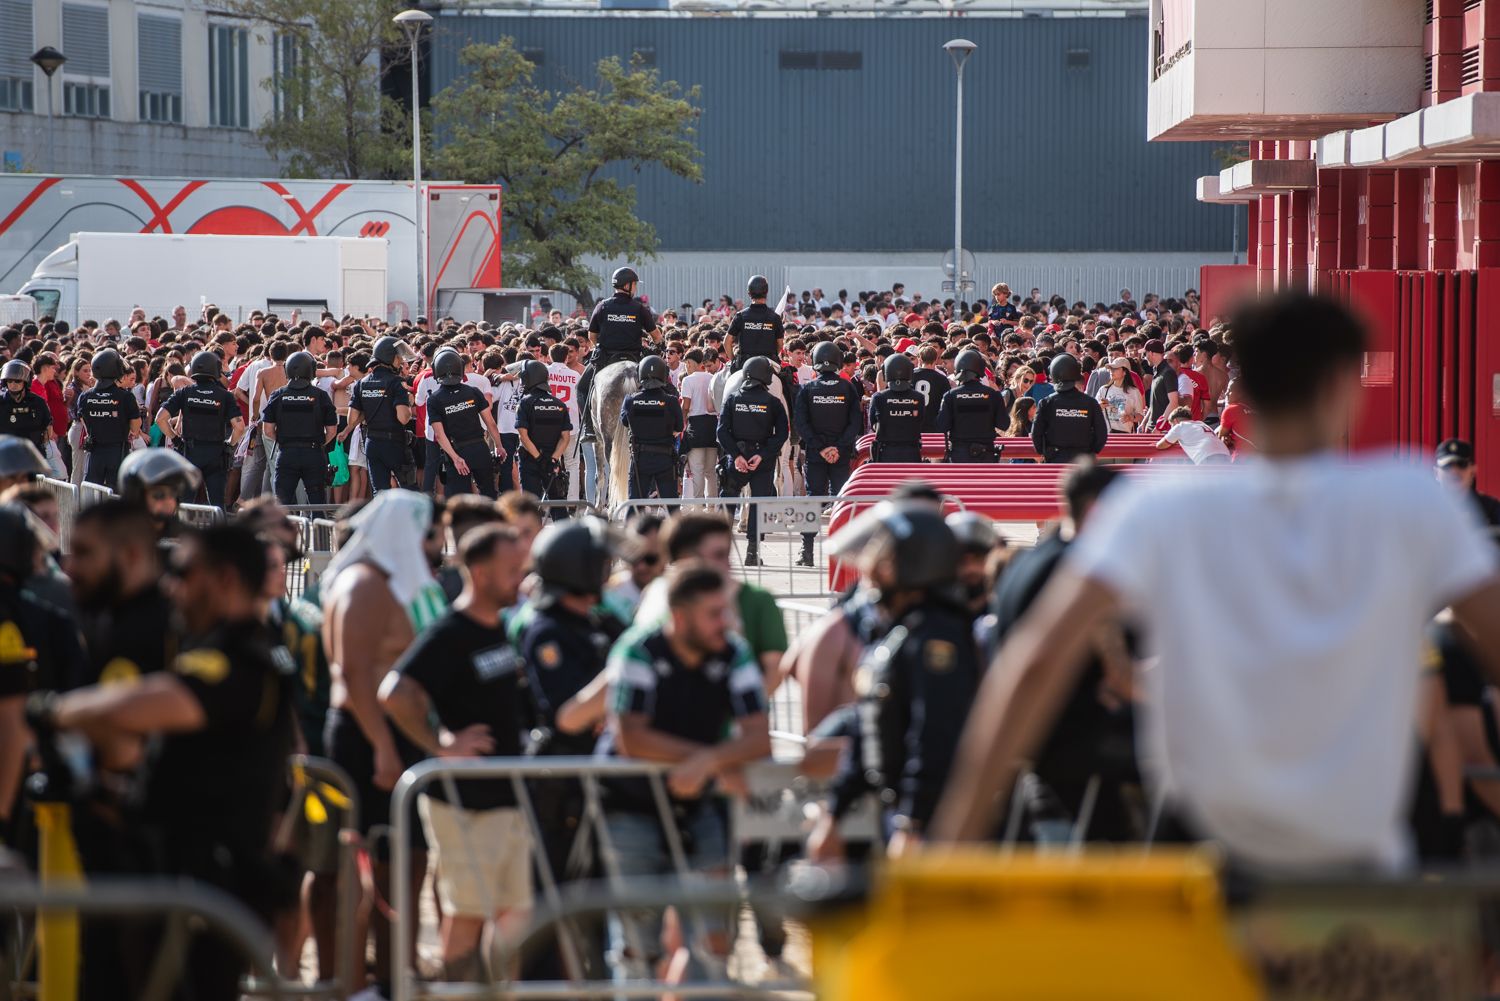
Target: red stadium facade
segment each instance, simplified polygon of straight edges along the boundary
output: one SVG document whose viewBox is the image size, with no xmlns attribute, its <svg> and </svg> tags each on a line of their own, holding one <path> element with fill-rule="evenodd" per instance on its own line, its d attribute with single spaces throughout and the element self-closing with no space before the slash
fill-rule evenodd
<svg viewBox="0 0 1500 1001">
<path fill-rule="evenodd" d="M 1246 264 L 1202 269 L 1204 316 L 1224 312 L 1244 291 L 1305 288 L 1340 296 L 1363 311 L 1376 335 L 1365 373 L 1369 396 L 1364 422 L 1350 432 L 1352 443 L 1426 453 L 1445 437 L 1473 440 L 1489 490 L 1500 488 L 1500 98 L 1500 0 L 1247 0 L 1230 5 L 1207 0 L 1153 0 L 1148 132 L 1153 139 L 1233 141 L 1247 159 L 1197 182 L 1199 200 L 1247 207 Z"/>
</svg>

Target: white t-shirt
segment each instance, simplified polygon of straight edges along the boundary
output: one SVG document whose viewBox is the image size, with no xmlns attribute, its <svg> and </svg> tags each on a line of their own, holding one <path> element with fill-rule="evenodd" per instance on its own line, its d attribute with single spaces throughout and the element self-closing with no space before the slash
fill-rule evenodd
<svg viewBox="0 0 1500 1001">
<path fill-rule="evenodd" d="M 1202 422 L 1188 420 L 1172 425 L 1162 440 L 1180 445 L 1184 452 L 1193 463 L 1200 464 L 1213 456 L 1223 456 L 1226 460 L 1231 456 L 1227 447 L 1212 429 Z"/>
<path fill-rule="evenodd" d="M 560 361 L 548 364 L 549 382 L 549 391 L 560 401 L 566 405 L 572 425 L 575 429 L 580 427 L 577 395 L 576 388 L 581 374 Z"/>
<path fill-rule="evenodd" d="M 267 358 L 262 358 L 248 364 L 233 389 L 245 392 L 250 399 L 250 414 L 252 422 L 259 420 L 267 397 L 257 399 L 253 397 L 256 381 L 260 372 L 277 364 L 279 364 Z"/>
<path fill-rule="evenodd" d="M 1496 551 L 1466 499 L 1436 482 L 1429 471 L 1389 460 L 1359 463 L 1324 454 L 1290 462 L 1252 458 L 1213 476 L 1191 471 L 1121 484 L 1107 495 L 1066 558 L 1071 569 L 1110 588 L 1125 604 L 1159 663 L 1147 674 L 1141 754 L 1153 777 L 1193 822 L 1250 864 L 1282 869 L 1356 864 L 1396 867 L 1407 861 L 1405 812 L 1413 762 L 1418 687 L 1425 631 L 1435 612 L 1491 580 L 1497 570 Z"/>
<path fill-rule="evenodd" d="M 429 397 L 441 387 L 429 369 L 417 383 L 413 402 L 414 406 L 425 406 Z M 480 390 L 484 394 L 487 401 L 494 403 L 494 389 L 487 378 L 475 373 L 466 373 L 464 379 L 466 384 Z M 425 421 L 424 426 L 425 439 L 435 441 L 434 429 L 431 421 Z"/>
<path fill-rule="evenodd" d="M 706 371 L 701 370 L 685 375 L 681 383 L 680 394 L 688 404 L 684 417 L 702 416 L 716 413 L 713 402 L 712 393 L 713 376 Z"/>
<path fill-rule="evenodd" d="M 1124 388 L 1115 386 L 1111 383 L 1099 389 L 1096 398 L 1100 403 L 1111 431 L 1118 433 L 1127 432 L 1128 428 L 1124 417 L 1131 408 L 1132 396 L 1136 402 L 1135 409 L 1138 417 L 1141 408 L 1139 394 L 1127 380 Z"/>
<path fill-rule="evenodd" d="M 491 388 L 498 430 L 503 434 L 515 434 L 517 410 L 523 393 L 519 378 L 507 381 L 494 383 Z"/>
</svg>

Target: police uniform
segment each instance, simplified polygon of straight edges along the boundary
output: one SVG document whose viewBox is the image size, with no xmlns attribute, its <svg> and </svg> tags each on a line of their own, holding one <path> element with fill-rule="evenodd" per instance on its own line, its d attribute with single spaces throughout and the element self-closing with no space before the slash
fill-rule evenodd
<svg viewBox="0 0 1500 1001">
<path fill-rule="evenodd" d="M 641 341 L 657 328 L 657 319 L 647 305 L 622 290 L 616 290 L 612 296 L 597 303 L 589 322 L 588 331 L 595 339 L 596 353 L 581 375 L 577 386 L 580 420 L 589 422 L 589 404 L 592 382 L 597 372 L 620 360 L 638 362 L 645 352 Z"/>
<path fill-rule="evenodd" d="M 442 457 L 447 494 L 451 496 L 474 491 L 492 499 L 497 496 L 494 456 L 486 441 L 482 414 L 490 407 L 482 391 L 465 383 L 440 386 L 427 399 L 427 419 L 430 424 L 442 427 L 454 452 L 466 463 L 470 471 L 469 476 L 461 476 L 446 452 Z"/>
<path fill-rule="evenodd" d="M 719 417 L 717 438 L 721 454 L 720 484 L 722 497 L 738 497 L 747 485 L 753 497 L 772 497 L 776 491 L 774 479 L 777 458 L 789 435 L 789 422 L 784 406 L 768 389 L 747 380 L 738 391 L 724 399 Z M 750 539 L 749 552 L 758 553 L 759 538 L 756 506 L 751 504 L 747 532 Z M 745 473 L 738 472 L 733 464 L 736 458 L 750 459 L 758 455 L 761 459 L 759 466 Z"/>
<path fill-rule="evenodd" d="M 372 494 L 388 488 L 393 476 L 399 486 L 406 487 L 404 470 L 408 461 L 408 433 L 397 417 L 397 406 L 410 406 L 410 397 L 405 385 L 393 369 L 384 365 L 376 365 L 365 377 L 356 382 L 350 395 L 350 408 L 363 413 L 365 448 Z"/>
<path fill-rule="evenodd" d="M 806 490 L 809 496 L 837 495 L 848 478 L 854 446 L 863 428 L 861 395 L 846 379 L 832 373 L 824 374 L 801 389 L 794 404 L 794 423 L 804 447 L 804 469 Z M 819 453 L 827 447 L 836 447 L 839 453 L 836 461 L 829 463 Z"/>
<path fill-rule="evenodd" d="M 262 420 L 275 426 L 276 463 L 274 469 L 274 486 L 278 501 L 285 505 L 296 505 L 298 482 L 305 487 L 307 504 L 318 505 L 326 502 L 328 457 L 325 448 L 328 428 L 336 427 L 338 419 L 337 410 L 328 394 L 320 388 L 293 380 L 279 389 L 266 401 Z"/>
<path fill-rule="evenodd" d="M 1000 392 L 975 380 L 952 389 L 943 396 L 935 428 L 946 434 L 948 443 L 948 461 L 955 463 L 998 463 L 1000 452 L 994 441 L 998 430 L 1007 426 L 1008 419 Z"/>
<path fill-rule="evenodd" d="M 180 439 L 183 444 L 182 453 L 203 475 L 208 504 L 223 507 L 227 474 L 232 464 L 232 453 L 227 441 L 233 421 L 242 415 L 234 395 L 216 379 L 204 378 L 174 392 L 161 407 L 171 417 L 181 417 Z"/>
<path fill-rule="evenodd" d="M 750 357 L 763 356 L 776 361 L 779 357 L 779 346 L 785 334 L 781 316 L 763 302 L 757 302 L 736 313 L 731 320 L 726 336 L 733 339 L 735 350 L 731 371 L 738 371 Z"/>
<path fill-rule="evenodd" d="M 117 385 L 92 388 L 80 395 L 77 402 L 77 413 L 84 425 L 87 437 L 85 447 L 88 454 L 86 481 L 114 488 L 119 466 L 128 449 L 132 422 L 140 420 L 140 407 L 132 392 Z"/>
<path fill-rule="evenodd" d="M 231 894 L 268 922 L 279 902 L 274 895 L 280 884 L 269 853 L 272 819 L 284 793 L 286 760 L 293 747 L 289 677 L 273 656 L 270 634 L 259 622 L 249 621 L 221 624 L 175 658 L 170 669 L 201 709 L 205 724 L 198 731 L 165 734 L 147 772 L 143 813 L 144 825 L 165 874 L 188 877 Z M 236 997 L 242 962 L 230 947 L 205 939 L 194 942 L 187 969 L 194 997 Z"/>
<path fill-rule="evenodd" d="M 114 601 L 108 607 L 79 613 L 79 624 L 86 656 L 85 673 L 73 682 L 71 687 L 132 682 L 145 675 L 164 670 L 176 655 L 178 642 L 172 604 L 160 587 L 154 583 L 137 593 Z"/>
<path fill-rule="evenodd" d="M 922 462 L 921 437 L 927 416 L 922 395 L 915 388 L 905 389 L 886 388 L 874 394 L 869 405 L 869 422 L 876 435 L 871 457 L 873 462 Z"/>
<path fill-rule="evenodd" d="M 521 489 L 541 499 L 566 499 L 566 485 L 558 481 L 561 473 L 560 464 L 553 458 L 553 454 L 564 433 L 574 429 L 566 406 L 544 388 L 538 387 L 525 392 L 515 414 L 517 429 L 525 428 L 538 455 L 533 457 L 523 446 L 519 461 Z"/>
<path fill-rule="evenodd" d="M 676 394 L 660 388 L 641 390 L 626 397 L 621 408 L 620 421 L 630 432 L 631 456 L 629 495 L 630 499 L 647 498 L 654 493 L 661 498 L 675 498 L 679 497 L 675 448 L 676 436 L 683 431 L 685 424 L 680 398 Z"/>
<path fill-rule="evenodd" d="M 1047 463 L 1069 463 L 1083 455 L 1096 455 L 1104 449 L 1109 433 L 1108 423 L 1099 402 L 1072 385 L 1043 400 L 1038 406 L 1032 430 L 1032 440 L 1037 452 Z"/>
<path fill-rule="evenodd" d="M 8 391 L 0 392 L 0 434 L 12 435 L 29 440 L 44 456 L 48 429 L 52 426 L 51 415 L 45 399 L 26 389 L 18 397 Z"/>
<path fill-rule="evenodd" d="M 842 764 L 833 786 L 834 813 L 842 815 L 862 793 L 874 790 L 893 829 L 909 826 L 919 832 L 930 822 L 949 775 L 968 710 L 977 694 L 981 673 L 971 616 L 962 608 L 934 595 L 930 595 L 867 653 L 855 675 L 859 723 L 858 751 Z"/>
</svg>

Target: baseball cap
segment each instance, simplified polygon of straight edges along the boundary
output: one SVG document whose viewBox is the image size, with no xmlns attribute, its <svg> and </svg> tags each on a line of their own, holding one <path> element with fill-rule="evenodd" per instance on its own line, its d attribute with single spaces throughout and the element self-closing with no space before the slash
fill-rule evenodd
<svg viewBox="0 0 1500 1001">
<path fill-rule="evenodd" d="M 1131 368 L 1129 361 L 1125 358 L 1121 356 L 1110 358 L 1106 364 L 1107 368 L 1122 368 L 1127 369 Z"/>
<path fill-rule="evenodd" d="M 1160 339 L 1153 338 L 1145 342 L 1144 348 L 1144 352 L 1165 353 L 1165 346 Z"/>
<path fill-rule="evenodd" d="M 917 342 L 911 338 L 902 338 L 895 345 L 895 351 L 900 352 L 905 352 L 910 348 L 916 345 Z"/>
<path fill-rule="evenodd" d="M 1441 443 L 1436 450 L 1435 465 L 1440 468 L 1456 465 L 1467 466 L 1474 465 L 1474 452 L 1473 447 L 1470 443 L 1457 439 L 1448 439 Z"/>
</svg>

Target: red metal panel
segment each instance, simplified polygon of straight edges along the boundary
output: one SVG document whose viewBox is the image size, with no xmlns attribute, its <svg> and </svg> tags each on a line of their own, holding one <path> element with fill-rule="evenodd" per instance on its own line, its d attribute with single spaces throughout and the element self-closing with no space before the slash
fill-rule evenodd
<svg viewBox="0 0 1500 1001">
<path fill-rule="evenodd" d="M 1466 271 L 1459 274 L 1460 299 L 1456 377 L 1456 419 L 1454 423 L 1454 435 L 1473 442 L 1475 427 L 1475 358 L 1477 333 L 1476 314 L 1476 272 Z"/>
<path fill-rule="evenodd" d="M 1363 411 L 1357 424 L 1350 430 L 1349 443 L 1351 450 L 1388 448 L 1398 440 L 1395 355 L 1398 325 L 1398 275 L 1392 271 L 1345 272 L 1349 303 L 1363 318 L 1371 335 L 1363 379 L 1365 393 Z"/>
<path fill-rule="evenodd" d="M 1476 332 L 1485 332 L 1475 339 L 1475 417 L 1474 436 L 1480 489 L 1490 493 L 1500 492 L 1500 346 L 1492 332 L 1500 328 L 1500 269 L 1481 269 L 1475 274 L 1476 296 Z"/>
<path fill-rule="evenodd" d="M 1412 444 L 1422 450 L 1437 445 L 1438 412 L 1441 404 L 1437 374 L 1439 359 L 1438 341 L 1444 316 L 1442 298 L 1447 273 L 1434 273 L 1428 279 L 1424 310 L 1417 347 L 1419 367 L 1417 381 L 1419 393 L 1416 399 L 1418 432 Z"/>
<path fill-rule="evenodd" d="M 1238 300 L 1247 295 L 1254 295 L 1256 291 L 1257 273 L 1255 266 L 1248 265 L 1213 265 L 1200 267 L 1200 317 L 1205 321 L 1211 321 L 1216 317 L 1226 317 Z"/>
</svg>

